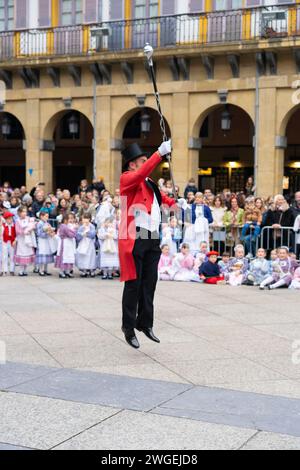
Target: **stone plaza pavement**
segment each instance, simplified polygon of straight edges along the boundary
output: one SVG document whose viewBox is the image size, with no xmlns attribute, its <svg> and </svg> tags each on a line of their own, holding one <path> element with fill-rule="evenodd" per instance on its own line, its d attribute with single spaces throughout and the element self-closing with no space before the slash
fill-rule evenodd
<svg viewBox="0 0 300 470">
<path fill-rule="evenodd" d="M 155 332 L 161 339 L 161 345 L 156 345 L 140 334 L 141 350 L 135 351 L 125 344 L 120 328 L 122 286 L 118 281 L 84 280 L 59 280 L 56 275 L 46 279 L 31 275 L 27 278 L 0 278 L 0 351 L 6 347 L 6 363 L 0 366 L 0 449 L 178 449 L 300 449 L 300 352 L 300 323 L 299 292 L 284 290 L 262 292 L 248 287 L 237 288 L 207 286 L 195 284 L 160 283 L 157 291 Z"/>
</svg>

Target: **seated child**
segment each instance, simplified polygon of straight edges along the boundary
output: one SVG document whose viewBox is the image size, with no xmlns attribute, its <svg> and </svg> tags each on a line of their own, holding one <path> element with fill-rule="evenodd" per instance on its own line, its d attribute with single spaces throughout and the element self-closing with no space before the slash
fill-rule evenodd
<svg viewBox="0 0 300 470">
<path fill-rule="evenodd" d="M 185 243 L 181 244 L 180 252 L 174 258 L 172 264 L 172 280 L 181 282 L 194 281 L 199 282 L 199 274 L 194 272 L 193 267 L 194 269 L 194 258 L 190 251 L 189 245 Z"/>
<path fill-rule="evenodd" d="M 207 256 L 208 250 L 209 252 L 209 247 L 208 243 L 204 241 L 200 245 L 200 251 L 196 254 L 195 259 L 194 266 L 194 270 L 197 274 L 199 273 L 199 269 L 203 263 L 207 261 L 208 260 Z"/>
<path fill-rule="evenodd" d="M 290 289 L 300 289 L 300 268 L 297 268 L 295 271 L 293 279 L 291 285 L 290 284 Z"/>
<path fill-rule="evenodd" d="M 229 265 L 230 259 L 230 254 L 226 252 L 224 252 L 222 256 L 222 260 L 218 263 L 220 267 L 220 271 L 223 275 L 227 270 Z"/>
<path fill-rule="evenodd" d="M 249 271 L 247 275 L 246 283 L 247 285 L 258 286 L 265 280 L 269 273 L 270 268 L 269 263 L 266 259 L 266 251 L 261 247 L 257 252 L 256 258 L 250 263 L 250 267 Z"/>
<path fill-rule="evenodd" d="M 208 261 L 204 262 L 199 269 L 200 279 L 204 281 L 204 283 L 212 285 L 223 284 L 225 283 L 224 277 L 221 273 L 221 269 L 217 262 L 219 253 L 214 251 L 207 253 Z"/>
<path fill-rule="evenodd" d="M 170 254 L 170 250 L 169 246 L 166 244 L 161 247 L 162 252 L 159 263 L 158 268 L 158 276 L 159 280 L 166 281 L 170 281 L 171 279 L 172 257 Z"/>
<path fill-rule="evenodd" d="M 245 258 L 245 251 L 243 245 L 237 245 L 235 248 L 235 257 L 229 261 L 227 272 L 225 274 L 225 278 L 229 285 L 234 286 L 238 286 L 242 285 L 246 278 L 249 266 L 249 262 L 247 258 Z"/>
<path fill-rule="evenodd" d="M 295 271 L 298 266 L 296 261 L 290 258 L 289 253 L 289 249 L 286 247 L 281 247 L 278 251 L 278 259 L 272 263 L 272 272 L 260 285 L 260 289 L 263 290 L 267 287 L 271 290 L 276 289 L 282 287 L 288 287 L 291 285 Z"/>
</svg>

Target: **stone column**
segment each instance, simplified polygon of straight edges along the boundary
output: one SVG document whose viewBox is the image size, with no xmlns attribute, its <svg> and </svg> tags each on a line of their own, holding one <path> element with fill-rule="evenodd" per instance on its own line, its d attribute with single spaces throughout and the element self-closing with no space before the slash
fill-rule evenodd
<svg viewBox="0 0 300 470">
<path fill-rule="evenodd" d="M 97 113 L 96 146 L 96 177 L 103 176 L 105 184 L 108 189 L 111 189 L 113 185 L 113 166 L 111 150 L 111 100 L 109 96 L 97 96 Z"/>
<path fill-rule="evenodd" d="M 40 112 L 39 99 L 28 99 L 26 103 L 26 120 L 28 124 L 27 126 L 26 141 L 26 185 L 29 190 L 39 182 L 47 182 L 46 178 L 47 176 L 42 169 L 41 165 L 40 144 Z"/>
<path fill-rule="evenodd" d="M 189 135 L 189 93 L 175 93 L 173 96 L 173 111 L 172 134 L 173 149 L 172 158 L 175 182 L 180 188 L 180 193 L 182 194 L 190 177 L 197 177 L 198 165 L 198 161 L 195 165 L 195 151 L 188 151 Z"/>
<path fill-rule="evenodd" d="M 258 151 L 258 156 L 257 187 L 257 193 L 259 196 L 266 197 L 282 192 L 283 171 L 283 150 L 276 149 L 275 145 L 276 139 L 276 88 L 260 88 L 260 105 L 259 128 Z"/>
<path fill-rule="evenodd" d="M 45 185 L 45 190 L 46 192 L 50 192 L 55 190 L 57 189 L 53 187 L 53 153 L 51 152 L 41 151 L 40 154 L 40 171 L 42 181 L 40 182 L 45 182 L 46 186 Z"/>
</svg>

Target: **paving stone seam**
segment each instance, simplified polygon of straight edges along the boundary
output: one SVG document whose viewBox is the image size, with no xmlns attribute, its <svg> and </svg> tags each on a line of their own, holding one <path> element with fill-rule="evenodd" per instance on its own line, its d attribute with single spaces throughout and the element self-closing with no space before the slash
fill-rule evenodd
<svg viewBox="0 0 300 470">
<path fill-rule="evenodd" d="M 98 426 L 104 424 L 102 423 L 106 422 L 122 413 L 128 410 L 122 409 L 120 410 L 119 410 L 115 413 L 94 424 L 75 434 L 71 436 L 63 441 L 48 449 L 49 450 L 54 450 L 61 445 L 65 444 L 65 443 L 70 441 L 75 438 L 92 429 Z M 111 407 L 106 407 L 109 408 Z"/>
<path fill-rule="evenodd" d="M 245 441 L 237 450 L 240 451 L 244 449 L 242 448 L 244 448 L 254 439 L 262 433 L 262 431 L 258 430 L 256 430 L 258 431 L 254 433 L 253 436 L 252 436 Z"/>
<path fill-rule="evenodd" d="M 165 405 L 171 401 L 185 394 L 185 393 L 190 391 L 197 387 L 194 386 L 192 386 L 186 390 L 183 391 L 178 393 L 178 394 L 171 398 L 168 398 L 168 399 L 164 401 L 159 404 L 158 404 L 151 409 L 148 410 L 148 412 L 152 412 L 154 410 L 158 408 L 164 408 L 163 404 L 164 405 Z"/>
<path fill-rule="evenodd" d="M 6 442 L 0 442 L 0 446 L 3 445 L 7 446 L 16 447 L 20 449 L 29 450 L 40 450 L 40 449 L 32 447 L 28 448 L 30 447 L 21 446 L 23 445 L 18 445 Z"/>
<path fill-rule="evenodd" d="M 45 374 L 32 378 L 29 379 L 24 382 L 21 382 L 4 388 L 0 388 L 0 392 L 4 393 L 7 392 L 11 392 L 13 388 L 29 384 L 31 382 L 33 382 L 40 379 L 56 373 L 62 369 L 55 369 L 47 372 L 45 372 Z M 43 365 L 42 367 L 44 367 Z"/>
<path fill-rule="evenodd" d="M 166 410 L 169 408 L 169 413 L 162 413 L 166 416 L 171 416 L 179 418 L 184 418 L 196 421 L 208 422 L 207 420 L 195 417 L 174 416 L 171 412 L 171 408 L 166 406 L 168 402 L 169 402 L 191 391 L 196 388 L 199 388 L 208 390 L 213 387 L 194 387 L 194 386 L 186 389 L 152 408 L 145 410 L 137 410 L 122 406 L 121 409 L 136 412 L 158 414 L 160 410 Z M 119 413 L 120 408 L 117 404 L 114 406 L 98 403 L 97 404 L 79 400 L 71 400 L 59 397 L 49 397 L 46 393 L 38 395 L 39 394 L 30 393 L 22 391 L 20 392 L 12 390 L 16 385 L 4 390 L 4 393 L 10 393 L 35 397 L 42 397 L 55 400 L 65 401 L 71 403 L 75 403 L 90 404 L 94 406 L 104 406 L 109 409 L 116 409 Z M 282 399 L 286 402 L 293 401 L 299 402 L 299 399 L 292 399 L 285 397 L 280 397 L 269 395 L 264 395 L 251 392 L 239 392 L 246 400 L 249 394 L 259 396 L 265 399 Z M 209 412 L 204 409 L 196 409 L 195 412 L 203 413 L 208 416 L 210 415 L 217 419 L 217 422 L 213 421 L 215 424 L 232 425 L 229 423 L 224 423 L 224 419 L 218 421 L 218 416 L 224 416 L 223 412 Z M 250 420 L 249 429 L 253 429 L 257 430 L 258 426 L 255 419 Z M 172 409 L 175 413 L 177 411 L 184 412 L 185 408 L 183 407 L 176 407 Z M 28 380 L 26 383 L 33 382 L 47 376 L 46 375 Z M 62 372 L 60 369 L 49 372 L 49 375 Z M 265 429 L 266 432 L 271 432 L 280 433 L 280 431 L 276 431 L 269 429 Z M 229 417 L 233 417 L 237 415 L 230 413 L 225 413 Z M 295 434 L 284 431 L 285 434 L 289 434 L 293 436 Z M 234 427 L 249 427 L 244 425 L 242 426 L 235 425 Z M 173 384 L 173 382 L 164 382 L 167 384 Z M 219 394 L 223 389 L 218 389 Z M 224 389 L 224 392 L 228 392 L 228 389 Z M 236 391 L 232 390 L 232 392 L 239 393 Z M 108 375 L 106 374 L 98 374 L 101 375 Z"/>
</svg>

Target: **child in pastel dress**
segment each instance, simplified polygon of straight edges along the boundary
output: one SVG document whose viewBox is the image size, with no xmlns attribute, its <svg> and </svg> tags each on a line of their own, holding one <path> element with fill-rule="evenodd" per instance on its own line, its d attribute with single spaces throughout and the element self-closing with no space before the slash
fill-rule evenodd
<svg viewBox="0 0 300 470">
<path fill-rule="evenodd" d="M 209 247 L 208 243 L 204 241 L 205 242 L 201 242 L 200 246 L 200 250 L 198 252 L 195 257 L 194 266 L 194 270 L 198 275 L 200 267 L 203 263 L 208 261 L 207 254 L 209 251 Z"/>
<path fill-rule="evenodd" d="M 52 275 L 48 271 L 48 265 L 54 262 L 54 255 L 57 249 L 55 235 L 55 231 L 49 223 L 49 211 L 41 209 L 39 216 L 40 220 L 37 225 L 36 231 L 37 239 L 37 250 L 35 264 L 38 268 L 39 275 L 43 277 Z"/>
<path fill-rule="evenodd" d="M 22 267 L 20 268 L 19 277 L 27 276 L 27 266 L 34 264 L 35 260 L 36 237 L 35 236 L 36 223 L 34 219 L 29 217 L 27 211 L 27 207 L 20 206 L 18 210 L 18 218 L 16 222 L 16 240 L 15 263 Z"/>
<path fill-rule="evenodd" d="M 172 280 L 182 282 L 186 282 L 191 281 L 200 282 L 199 273 L 194 272 L 194 258 L 190 251 L 189 245 L 185 243 L 181 244 L 180 252 L 174 258 L 172 264 Z"/>
<path fill-rule="evenodd" d="M 95 249 L 96 231 L 95 226 L 91 222 L 92 218 L 91 214 L 82 214 L 81 223 L 79 227 L 77 232 L 76 237 L 78 244 L 76 255 L 76 265 L 80 272 L 80 276 L 83 278 L 87 278 L 89 276 L 93 278 L 95 277 L 96 263 L 96 247 Z"/>
<path fill-rule="evenodd" d="M 184 243 L 189 244 L 191 253 L 195 256 L 199 251 L 200 242 L 205 241 L 209 246 L 209 226 L 213 221 L 212 213 L 209 207 L 204 204 L 204 198 L 202 193 L 197 193 L 195 196 L 195 202 L 191 205 L 191 209 L 187 209 L 184 213 L 185 224 Z"/>
<path fill-rule="evenodd" d="M 269 263 L 266 258 L 266 251 L 261 247 L 257 252 L 257 256 L 250 264 L 250 268 L 247 277 L 246 283 L 249 285 L 259 286 L 268 276 L 270 267 L 269 268 Z"/>
<path fill-rule="evenodd" d="M 162 239 L 161 243 L 162 245 L 166 245 L 166 243 L 169 247 L 171 256 L 177 255 L 178 251 L 179 244 L 180 242 L 182 237 L 182 233 L 178 223 L 178 221 L 176 217 L 171 217 L 168 224 L 162 230 Z"/>
<path fill-rule="evenodd" d="M 273 262 L 272 269 L 272 274 L 267 277 L 260 285 L 261 290 L 265 289 L 267 286 L 269 290 L 276 289 L 282 287 L 289 287 L 292 283 L 295 271 L 298 266 L 297 262 L 289 257 L 289 249 L 286 247 L 281 247 L 278 251 L 278 259 Z"/>
<path fill-rule="evenodd" d="M 170 249 L 168 244 L 166 244 L 161 247 L 162 252 L 159 263 L 158 268 L 158 276 L 159 280 L 166 281 L 170 281 L 172 277 L 172 257 L 170 253 Z"/>
<path fill-rule="evenodd" d="M 98 232 L 98 238 L 100 242 L 100 268 L 102 271 L 102 279 L 104 280 L 108 279 L 113 281 L 113 272 L 118 270 L 119 266 L 118 245 L 118 229 L 116 220 L 112 218 L 108 218 L 102 225 Z"/>
<path fill-rule="evenodd" d="M 241 286 L 246 278 L 249 266 L 249 262 L 247 258 L 245 258 L 245 250 L 243 245 L 237 245 L 235 249 L 235 257 L 230 260 L 227 271 L 225 274 L 225 278 L 229 285 L 234 286 Z"/>
<path fill-rule="evenodd" d="M 76 246 L 76 239 L 77 227 L 76 220 L 73 214 L 65 214 L 62 219 L 62 223 L 59 228 L 58 233 L 58 242 L 57 255 L 55 263 L 55 267 L 60 270 L 59 276 L 61 279 L 72 278 L 74 277 L 72 273 L 75 264 Z"/>
<path fill-rule="evenodd" d="M 295 289 L 299 290 L 300 288 L 300 268 L 297 268 L 295 271 L 294 276 L 292 282 L 290 286 L 290 289 Z"/>
<path fill-rule="evenodd" d="M 230 259 L 230 254 L 226 252 L 225 251 L 222 255 L 222 258 L 218 263 L 220 267 L 221 273 L 222 274 L 226 273 L 228 271 Z"/>
</svg>

